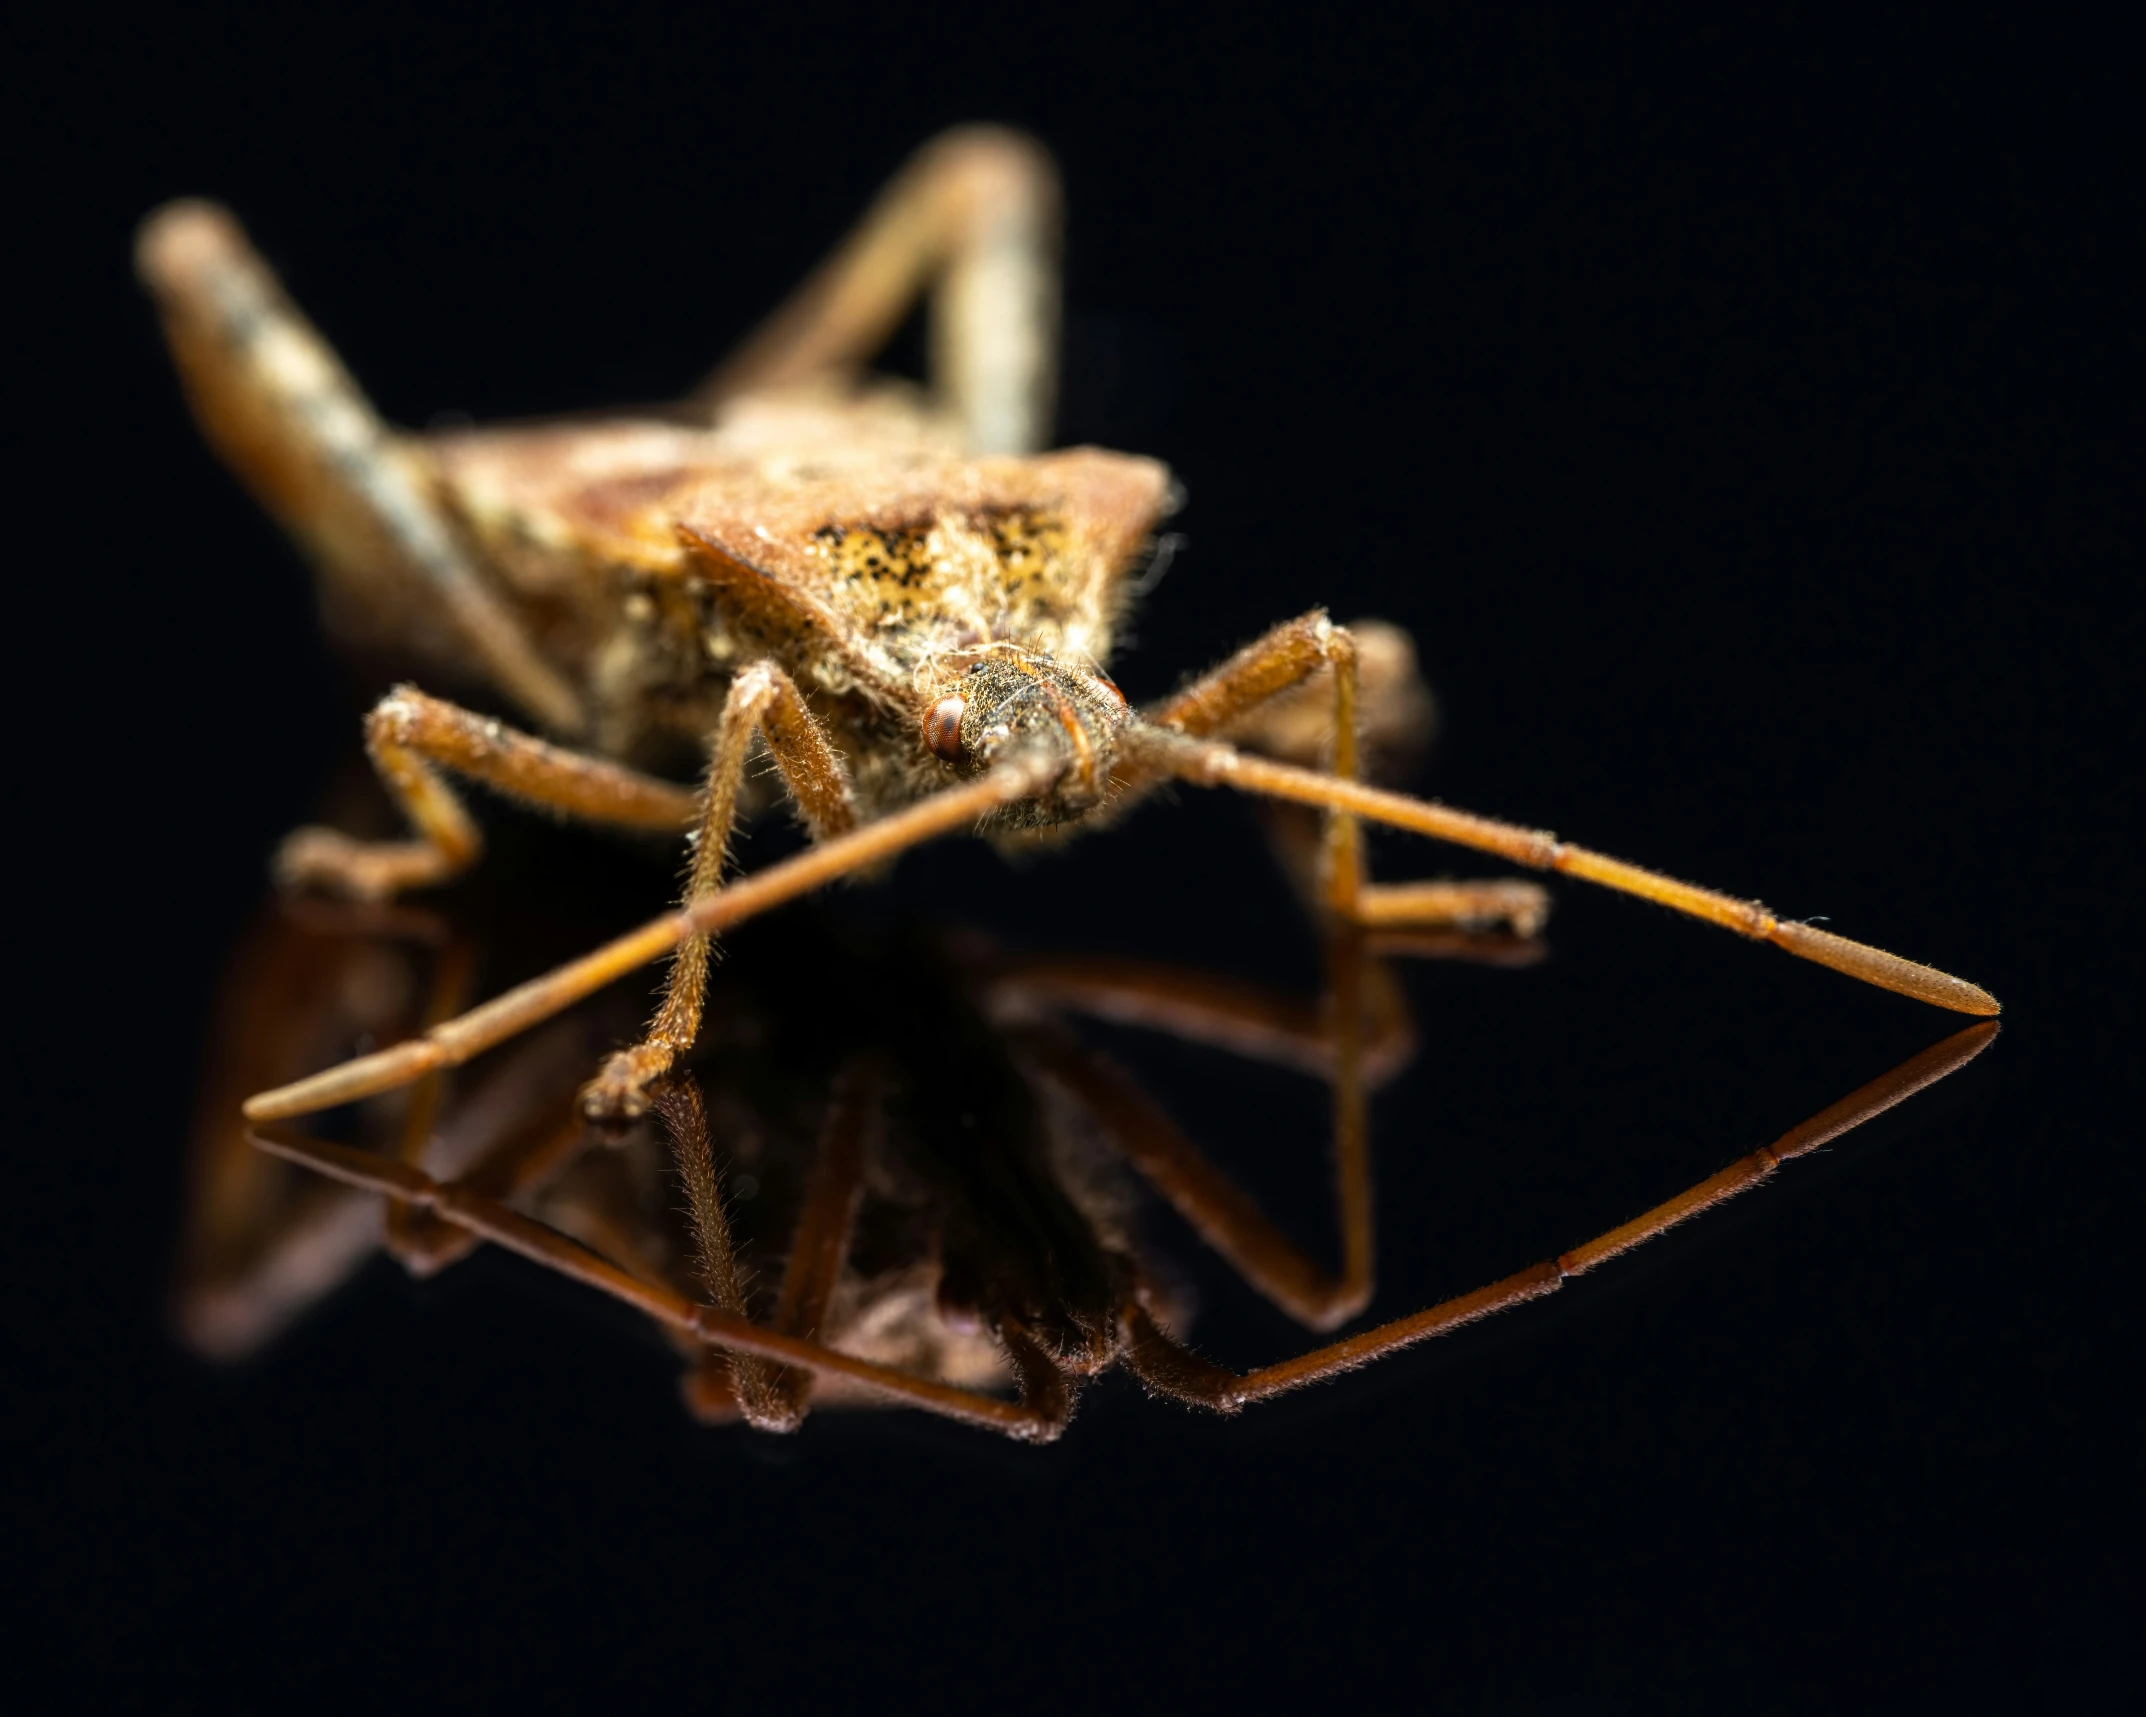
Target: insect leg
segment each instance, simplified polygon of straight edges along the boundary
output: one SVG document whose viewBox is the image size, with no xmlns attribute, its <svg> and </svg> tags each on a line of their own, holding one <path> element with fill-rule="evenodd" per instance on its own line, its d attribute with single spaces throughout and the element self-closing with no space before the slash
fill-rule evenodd
<svg viewBox="0 0 2146 1717">
<path fill-rule="evenodd" d="M 1334 776 L 1352 781 L 1359 776 L 1367 737 L 1377 750 L 1405 748 L 1429 728 L 1429 707 L 1406 635 L 1378 621 L 1344 629 L 1318 609 L 1280 625 L 1144 714 L 1153 725 L 1199 737 L 1226 735 L 1301 765 L 1322 758 Z M 1366 881 L 1359 819 L 1328 806 L 1315 853 L 1294 850 L 1307 844 L 1286 827 L 1275 830 L 1285 864 L 1301 873 L 1321 907 L 1344 921 L 1369 926 L 1485 930 L 1504 927 L 1523 939 L 1537 934 L 1548 914 L 1549 896 L 1538 884 L 1512 879 L 1379 886 Z"/>
<path fill-rule="evenodd" d="M 560 1012 L 638 968 L 698 937 L 714 934 L 932 839 L 974 826 L 991 812 L 1047 790 L 1065 765 L 1052 755 L 1026 754 L 999 763 L 984 775 L 819 845 L 699 899 L 689 908 L 669 913 L 415 1038 L 247 1099 L 241 1108 L 250 1121 L 276 1120 L 319 1111 L 408 1084 L 434 1067 L 459 1065 Z"/>
<path fill-rule="evenodd" d="M 1054 401 L 1058 312 L 1059 189 L 1053 164 L 1038 143 L 1016 131 L 974 125 L 949 131 L 925 146 L 887 186 L 851 235 L 704 385 L 695 398 L 712 410 L 741 393 L 789 387 L 855 371 L 889 338 L 920 291 L 932 288 L 931 368 L 935 390 L 959 420 L 974 453 L 1025 453 L 1045 445 Z"/>
<path fill-rule="evenodd" d="M 1829 1142 L 1963 1067 L 1993 1041 L 1999 1029 L 1992 1021 L 1958 1031 L 1872 1081 L 1761 1149 L 1599 1237 L 1487 1286 L 1275 1365 L 1260 1368 L 1239 1377 L 1193 1355 L 1153 1328 L 1136 1306 L 1128 1311 L 1128 1362 L 1152 1389 L 1186 1403 L 1225 1412 L 1364 1367 L 1393 1353 L 1559 1289 L 1563 1284 L 1767 1180 L 1784 1163 Z"/>
<path fill-rule="evenodd" d="M 1337 629 L 1321 608 L 1276 626 L 1164 700 L 1141 712 L 1145 722 L 1195 737 L 1208 737 L 1226 732 L 1276 698 L 1300 686 L 1330 664 Z"/>
<path fill-rule="evenodd" d="M 711 753 L 693 863 L 682 903 L 689 908 L 720 890 L 737 800 L 755 735 L 763 736 L 794 802 L 817 841 L 850 832 L 856 819 L 848 778 L 828 738 L 789 677 L 772 662 L 760 661 L 741 669 L 732 680 Z M 645 1110 L 647 1089 L 694 1040 L 699 1031 L 710 951 L 707 937 L 699 934 L 678 947 L 663 999 L 642 1043 L 613 1055 L 584 1093 L 585 1110 L 594 1120 L 615 1121 L 633 1118 Z"/>
<path fill-rule="evenodd" d="M 208 440 L 369 625 L 387 630 L 416 597 L 443 615 L 499 688 L 531 716 L 558 733 L 576 733 L 585 723 L 580 697 L 536 649 L 511 611 L 479 574 L 430 494 L 421 455 L 388 428 L 316 330 L 303 318 L 228 212 L 208 202 L 185 201 L 168 204 L 145 220 L 136 245 L 137 271 L 154 298 L 190 404 Z"/>
<path fill-rule="evenodd" d="M 1503 927 L 1524 940 L 1539 935 L 1550 910 L 1549 893 L 1536 883 L 1515 879 L 1374 884 L 1369 880 L 1359 819 L 1329 808 L 1325 815 L 1317 883 L 1326 909 L 1342 921 L 1368 928 L 1488 930 Z M 1355 633 L 1337 628 L 1329 640 L 1333 734 L 1330 773 L 1353 782 L 1360 776 L 1362 655 Z"/>
<path fill-rule="evenodd" d="M 475 864 L 483 846 L 476 824 L 438 770 L 446 768 L 544 809 L 624 827 L 674 833 L 690 825 L 698 804 L 694 790 L 531 737 L 404 684 L 389 692 L 367 717 L 365 741 L 376 770 L 419 834 L 412 842 L 361 842 L 336 830 L 307 826 L 287 836 L 276 858 L 276 875 L 287 888 L 315 887 L 368 900 L 446 881 Z"/>
<path fill-rule="evenodd" d="M 286 1126 L 257 1127 L 250 1137 L 260 1148 L 342 1182 L 429 1210 L 493 1243 L 633 1306 L 660 1324 L 712 1346 L 826 1376 L 842 1377 L 885 1399 L 1028 1442 L 1052 1441 L 1062 1425 L 1032 1406 L 923 1379 L 752 1322 L 726 1309 L 699 1304 L 658 1282 L 642 1279 L 539 1221 L 458 1183 L 438 1181 L 421 1170 L 373 1153 L 314 1139 Z"/>
</svg>

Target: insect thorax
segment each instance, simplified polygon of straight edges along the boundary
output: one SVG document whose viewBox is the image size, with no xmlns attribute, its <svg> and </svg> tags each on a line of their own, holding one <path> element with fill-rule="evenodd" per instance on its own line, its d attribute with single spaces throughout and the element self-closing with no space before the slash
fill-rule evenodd
<svg viewBox="0 0 2146 1717">
<path fill-rule="evenodd" d="M 988 646 L 1001 642 L 1079 668 L 1106 660 L 1134 564 L 1173 497 L 1167 471 L 1152 460 L 1086 448 L 1033 457 L 959 458 L 919 420 L 892 416 L 844 442 L 853 419 L 759 400 L 737 406 L 713 429 L 630 421 L 552 429 L 466 433 L 430 443 L 441 478 L 488 568 L 528 618 L 554 662 L 581 681 L 593 709 L 593 743 L 611 754 L 648 761 L 706 741 L 732 674 L 754 660 L 771 659 L 792 676 L 845 753 L 865 811 L 883 811 L 944 783 L 948 771 L 919 745 L 918 714 Z"/>
</svg>

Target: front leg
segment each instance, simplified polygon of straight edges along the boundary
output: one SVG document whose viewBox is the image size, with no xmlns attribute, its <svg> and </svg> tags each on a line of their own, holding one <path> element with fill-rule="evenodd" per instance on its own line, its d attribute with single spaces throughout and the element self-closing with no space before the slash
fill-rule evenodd
<svg viewBox="0 0 2146 1717">
<path fill-rule="evenodd" d="M 687 907 L 720 889 L 739 790 L 755 733 L 763 735 L 792 798 L 815 841 L 848 832 L 857 823 L 854 799 L 839 757 L 790 678 L 771 662 L 761 661 L 742 669 L 732 681 L 712 750 L 690 877 L 682 900 Z M 582 1094 L 584 1112 L 594 1121 L 618 1124 L 646 1113 L 649 1088 L 693 1042 L 700 1028 L 709 958 L 709 937 L 697 934 L 678 945 L 662 1000 L 642 1043 L 614 1054 Z"/>
<path fill-rule="evenodd" d="M 1197 737 L 1225 737 L 1307 767 L 1322 763 L 1341 779 L 1359 778 L 1367 748 L 1375 755 L 1403 753 L 1419 745 L 1430 724 L 1430 705 L 1406 633 L 1374 621 L 1353 629 L 1336 626 L 1319 609 L 1276 627 L 1147 713 L 1149 722 Z M 1309 825 L 1278 820 L 1274 834 L 1283 861 L 1324 909 L 1345 923 L 1380 929 L 1510 930 L 1523 938 L 1538 935 L 1549 913 L 1549 895 L 1536 883 L 1515 879 L 1378 885 L 1367 880 L 1359 819 L 1332 811 L 1323 813 L 1315 835 Z"/>
<path fill-rule="evenodd" d="M 532 737 L 404 684 L 386 695 L 366 719 L 366 744 L 376 771 L 417 832 L 413 841 L 364 842 L 327 827 L 301 827 L 284 840 L 274 864 L 278 881 L 290 889 L 316 889 L 375 901 L 449 880 L 474 865 L 482 850 L 480 830 L 440 770 L 453 771 L 546 810 L 617 826 L 673 833 L 690 825 L 697 805 L 693 791 Z"/>
</svg>

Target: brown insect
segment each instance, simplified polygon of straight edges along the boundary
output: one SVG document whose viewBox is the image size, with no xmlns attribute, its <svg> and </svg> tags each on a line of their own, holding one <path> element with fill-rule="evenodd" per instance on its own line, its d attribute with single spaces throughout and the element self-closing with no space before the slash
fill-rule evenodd
<svg viewBox="0 0 2146 1717">
<path fill-rule="evenodd" d="M 1376 885 L 1365 878 L 1360 820 L 1411 830 L 1636 895 L 1938 1006 L 1991 1016 L 1998 1004 L 1972 983 L 1529 829 L 1381 790 L 1359 779 L 1361 740 L 1404 737 L 1420 695 L 1406 642 L 1389 628 L 1349 631 L 1316 610 L 1280 626 L 1154 707 L 1134 713 L 1103 670 L 1145 551 L 1173 502 L 1169 475 L 1154 461 L 1087 448 L 1038 454 L 1053 389 L 1057 191 L 1047 158 L 1029 141 L 1004 132 L 967 129 L 926 147 L 819 272 L 701 389 L 673 411 L 406 438 L 389 431 L 220 209 L 183 202 L 150 217 L 137 253 L 202 428 L 316 563 L 329 625 L 353 648 L 399 655 L 508 700 L 555 737 L 541 740 L 404 685 L 368 717 L 367 746 L 416 838 L 362 843 L 329 828 L 296 831 L 277 857 L 285 885 L 378 900 L 446 880 L 476 862 L 481 838 L 442 771 L 458 773 L 556 812 L 641 829 L 690 831 L 696 853 L 682 908 L 401 1044 L 248 1098 L 249 1120 L 276 1122 L 388 1090 L 467 1061 L 660 955 L 674 955 L 664 1000 L 641 1041 L 611 1056 L 581 1096 L 589 1117 L 616 1125 L 641 1114 L 700 1028 L 711 934 L 936 836 L 976 827 L 1011 845 L 1109 818 L 1164 782 L 1225 786 L 1325 813 L 1306 879 L 1340 950 L 1374 929 L 1540 924 L 1547 898 L 1529 883 Z M 796 857 L 726 884 L 725 846 L 736 817 L 758 807 L 747 762 L 763 746 L 816 845 Z M 925 289 L 934 311 L 931 392 L 861 380 L 860 366 Z M 1364 1151 L 1358 983 L 1336 987 L 1336 1147 L 1344 1163 Z M 701 1308 L 710 1340 L 810 1368 L 841 1370 L 839 1355 Z M 651 771 L 693 746 L 708 756 L 698 792 Z M 1368 1250 L 1345 1267 L 1359 1306 L 1368 1290 Z"/>
</svg>

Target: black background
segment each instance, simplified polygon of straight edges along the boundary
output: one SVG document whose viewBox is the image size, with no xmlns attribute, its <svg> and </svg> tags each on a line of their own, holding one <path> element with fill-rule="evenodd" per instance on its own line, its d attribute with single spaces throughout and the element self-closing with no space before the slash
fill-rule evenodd
<svg viewBox="0 0 2146 1717">
<path fill-rule="evenodd" d="M 904 10 L 880 18 L 620 6 L 131 22 L 50 7 L 18 50 L 17 276 L 43 303 L 16 331 L 15 708 L 16 1147 L 9 1175 L 10 1663 L 47 1704 L 718 1705 L 1400 1702 L 1521 1710 L 1573 1695 L 1639 1710 L 2077 1692 L 2137 1665 L 2142 1426 L 2137 1410 L 2136 583 L 2146 431 L 2134 44 L 1963 7 L 1635 27 L 1534 12 L 1339 26 L 1333 16 Z M 1810 915 L 1985 982 L 2008 1004 L 2000 1042 L 1965 1073 L 1692 1232 L 1495 1325 L 1229 1424 L 1188 1417 L 1109 1380 L 1056 1449 L 1025 1452 L 899 1415 L 821 1416 L 783 1448 L 686 1422 L 659 1346 L 496 1257 L 416 1289 L 383 1266 L 243 1370 L 190 1360 L 164 1325 L 183 1138 L 209 993 L 278 832 L 304 817 L 353 727 L 293 556 L 193 438 L 127 264 L 132 222 L 169 194 L 229 200 L 390 417 L 515 414 L 666 395 L 692 379 L 818 255 L 918 141 L 976 116 L 1028 125 L 1059 153 L 1071 206 L 1065 434 L 1158 453 L 1187 483 L 1189 539 L 1119 666 L 1136 699 L 1314 601 L 1410 627 L 1447 718 L 1425 788 Z M 1958 1023 L 1634 904 L 1565 888 L 1540 969 L 1416 968 L 1423 1055 L 1379 1103 L 1382 1297 L 1390 1315 L 1542 1258 L 1750 1150 Z M 1316 964 L 1240 804 L 1160 806 L 1055 862 L 1011 873 L 981 850 L 918 855 L 893 896 L 1037 945 L 1136 950 L 1308 986 Z M 1315 1087 L 1119 1040 L 1180 1117 L 1309 1243 L 1329 1245 Z M 1157 1222 L 1203 1285 L 1205 1350 L 1250 1366 L 1307 1340 Z M 1392 842 L 1384 875 L 1450 868 L 1454 855 Z"/>
</svg>

